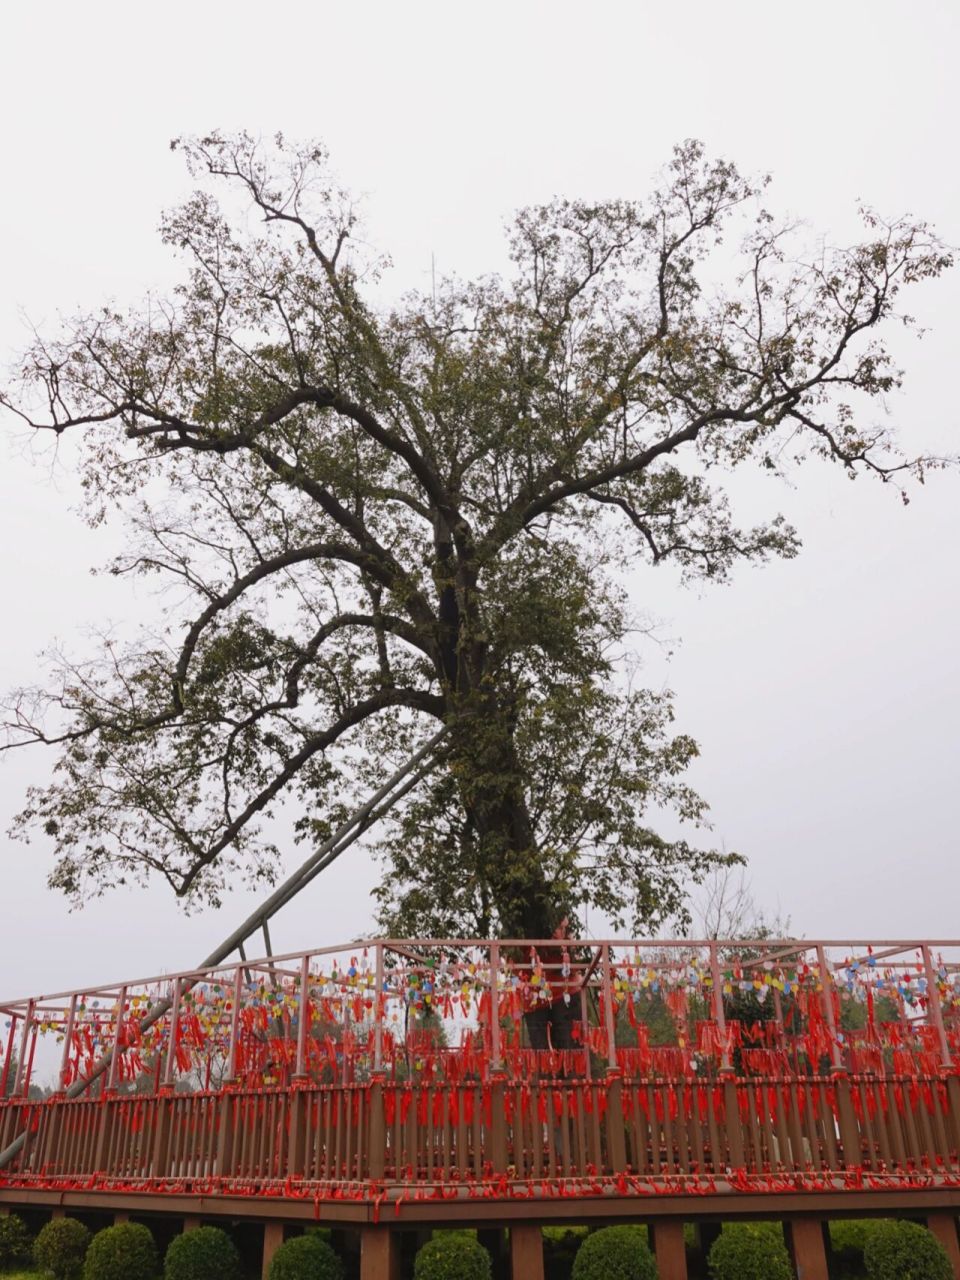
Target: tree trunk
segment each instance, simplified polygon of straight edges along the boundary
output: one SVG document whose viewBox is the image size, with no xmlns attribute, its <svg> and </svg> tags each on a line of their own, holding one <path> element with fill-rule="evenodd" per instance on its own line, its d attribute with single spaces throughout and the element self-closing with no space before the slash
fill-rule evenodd
<svg viewBox="0 0 960 1280">
<path fill-rule="evenodd" d="M 543 938 L 551 936 L 560 919 L 552 898 L 551 887 L 544 874 L 527 805 L 522 768 L 516 752 L 510 717 L 495 694 L 485 694 L 481 699 L 470 699 L 470 710 L 460 707 L 453 733 L 454 749 L 451 765 L 457 777 L 464 808 L 474 828 L 479 844 L 479 865 L 498 917 L 501 937 Z"/>
</svg>

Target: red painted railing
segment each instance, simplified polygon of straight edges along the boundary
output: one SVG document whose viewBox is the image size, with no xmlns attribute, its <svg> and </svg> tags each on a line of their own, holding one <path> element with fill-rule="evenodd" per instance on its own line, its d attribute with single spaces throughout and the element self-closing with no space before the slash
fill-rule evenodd
<svg viewBox="0 0 960 1280">
<path fill-rule="evenodd" d="M 960 1047 L 960 942 L 663 941 L 551 941 L 381 940 L 0 1004 L 7 1022 L 0 1108 L 0 1185 L 161 1191 L 192 1185 L 206 1190 L 379 1200 L 384 1197 L 643 1194 L 668 1188 L 692 1193 L 960 1185 L 960 1081 L 954 1067 Z M 54 1097 L 33 1097 L 45 1070 L 54 1073 Z"/>
<path fill-rule="evenodd" d="M 787 1078 L 843 1068 L 854 1073 L 928 1075 L 951 1069 L 960 1048 L 960 942 L 817 942 L 804 940 L 575 942 L 553 940 L 540 943 L 463 940 L 374 941 L 0 1003 L 4 1027 L 0 1096 L 28 1094 L 30 1084 L 53 1076 L 55 1089 L 96 1077 L 100 1089 L 184 1087 L 204 1090 L 230 1079 L 255 1087 L 308 1077 L 319 1083 L 364 1082 L 376 1070 L 395 1078 L 463 1080 L 504 1072 L 520 1080 L 535 1072 L 559 1077 L 617 1068 L 643 1077 L 718 1077 L 732 1069 L 743 1075 Z M 530 1048 L 537 1016 L 553 1038 Z"/>
<path fill-rule="evenodd" d="M 486 1085 L 394 1085 L 375 1079 L 371 1084 L 94 1097 L 0 1104 L 0 1130 L 5 1144 L 24 1131 L 29 1138 L 0 1185 L 93 1190 L 191 1191 L 332 1196 L 362 1199 L 433 1196 L 646 1194 L 663 1189 L 693 1193 L 946 1186 L 960 1186 L 960 1084 L 956 1077 L 853 1078 L 836 1075 L 798 1080 L 624 1081 L 615 1076 L 599 1081 L 511 1083 L 498 1079 Z"/>
</svg>

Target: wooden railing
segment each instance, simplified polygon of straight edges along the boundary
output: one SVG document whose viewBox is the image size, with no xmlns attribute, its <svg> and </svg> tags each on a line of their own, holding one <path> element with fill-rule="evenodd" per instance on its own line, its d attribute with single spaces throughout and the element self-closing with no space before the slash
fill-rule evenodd
<svg viewBox="0 0 960 1280">
<path fill-rule="evenodd" d="M 334 1194 L 366 1199 L 440 1188 L 453 1195 L 515 1196 L 522 1186 L 546 1194 L 566 1182 L 578 1193 L 630 1194 L 660 1182 L 693 1192 L 940 1185 L 960 1185 L 960 1082 L 955 1076 L 867 1078 L 841 1076 L 699 1082 L 687 1079 L 647 1082 L 611 1076 L 603 1080 L 394 1085 L 374 1078 L 373 1083 L 191 1093 L 134 1094 L 0 1103 L 0 1138 L 4 1146 L 26 1132 L 26 1144 L 0 1178 L 0 1185 L 87 1189 L 251 1191 L 274 1187 L 275 1194 Z"/>
</svg>

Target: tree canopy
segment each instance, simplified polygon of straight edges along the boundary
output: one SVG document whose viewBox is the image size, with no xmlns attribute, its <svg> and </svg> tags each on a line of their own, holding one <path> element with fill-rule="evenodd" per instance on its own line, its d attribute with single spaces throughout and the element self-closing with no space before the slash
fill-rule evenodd
<svg viewBox="0 0 960 1280">
<path fill-rule="evenodd" d="M 185 264 L 173 296 L 78 317 L 55 338 L 37 338 L 0 402 L 36 429 L 82 436 L 82 478 L 92 522 L 120 513 L 129 548 L 110 568 L 166 584 L 164 626 L 113 641 L 82 660 L 59 660 L 42 686 L 15 693 L 8 714 L 9 746 L 46 741 L 58 749 L 53 781 L 32 789 L 16 830 L 41 829 L 57 847 L 51 883 L 77 899 L 156 874 L 185 900 L 218 902 L 232 881 L 272 877 L 279 857 L 263 824 L 283 805 L 304 841 L 320 841 L 351 800 L 442 724 L 448 727 L 436 768 L 391 816 L 378 842 L 385 870 L 377 891 L 384 924 L 404 932 L 542 937 L 589 902 L 636 929 L 684 915 L 684 889 L 726 858 L 664 832 L 660 810 L 702 823 L 706 806 L 683 780 L 697 745 L 672 729 L 670 696 L 636 687 L 627 668 L 632 626 L 623 583 L 628 569 L 674 561 L 687 577 L 725 578 L 738 561 L 796 554 L 798 535 L 777 515 L 759 527 L 739 527 L 722 483 L 731 467 L 775 473 L 811 457 L 903 487 L 938 460 L 901 454 L 876 405 L 900 380 L 884 341 L 904 287 L 943 272 L 951 258 L 927 225 L 864 213 L 861 243 L 804 250 L 804 233 L 766 212 L 763 188 L 692 141 L 676 148 L 657 188 L 645 200 L 555 201 L 519 212 L 509 228 L 510 270 L 386 301 L 385 260 L 367 247 L 353 202 L 334 182 L 324 148 L 217 135 L 178 144 L 200 188 L 162 222 L 162 238 Z"/>
</svg>

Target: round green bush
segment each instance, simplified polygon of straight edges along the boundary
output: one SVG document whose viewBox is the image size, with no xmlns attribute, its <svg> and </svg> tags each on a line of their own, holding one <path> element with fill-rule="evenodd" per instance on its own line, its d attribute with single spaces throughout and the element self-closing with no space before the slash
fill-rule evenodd
<svg viewBox="0 0 960 1280">
<path fill-rule="evenodd" d="M 22 1219 L 14 1213 L 0 1218 L 0 1269 L 10 1267 L 14 1264 L 28 1260 L 31 1255 L 29 1231 Z"/>
<path fill-rule="evenodd" d="M 152 1234 L 146 1226 L 128 1222 L 115 1225 L 100 1231 L 93 1237 L 86 1254 L 83 1269 L 83 1280 L 156 1280 L 160 1273 L 158 1252 Z"/>
<path fill-rule="evenodd" d="M 414 1270 L 414 1280 L 491 1280 L 491 1261 L 487 1251 L 473 1236 L 451 1232 L 435 1236 L 421 1247 L 416 1256 Z"/>
<path fill-rule="evenodd" d="M 856 1280 L 864 1275 L 863 1256 L 867 1235 L 874 1225 L 870 1220 L 860 1219 L 830 1221 L 829 1226 L 833 1268 L 831 1274 L 836 1271 L 836 1280 Z"/>
<path fill-rule="evenodd" d="M 316 1236 L 307 1234 L 288 1240 L 278 1248 L 271 1262 L 268 1280 L 343 1280 L 343 1269 L 340 1259 L 329 1244 Z"/>
<path fill-rule="evenodd" d="M 952 1280 L 953 1272 L 946 1251 L 929 1230 L 914 1223 L 903 1221 L 881 1221 L 869 1228 L 864 1249 L 864 1263 L 869 1280 Z"/>
<path fill-rule="evenodd" d="M 657 1280 L 657 1268 L 648 1244 L 646 1230 L 641 1227 L 625 1225 L 603 1228 L 588 1235 L 577 1252 L 572 1271 L 572 1280 Z"/>
<path fill-rule="evenodd" d="M 213 1227 L 200 1227 L 185 1232 L 172 1240 L 165 1255 L 163 1274 L 166 1280 L 240 1280 L 241 1270 L 240 1258 L 234 1243 L 224 1230 Z"/>
<path fill-rule="evenodd" d="M 58 1280 L 73 1280 L 80 1275 L 85 1255 L 90 1242 L 90 1233 L 87 1227 L 76 1219 L 64 1217 L 51 1220 L 39 1232 L 33 1245 L 33 1258 L 39 1270 L 50 1273 Z"/>
<path fill-rule="evenodd" d="M 779 1228 L 769 1224 L 736 1223 L 725 1226 L 711 1247 L 708 1256 L 709 1273 L 714 1280 L 793 1280 L 793 1270 L 788 1252 Z"/>
</svg>

